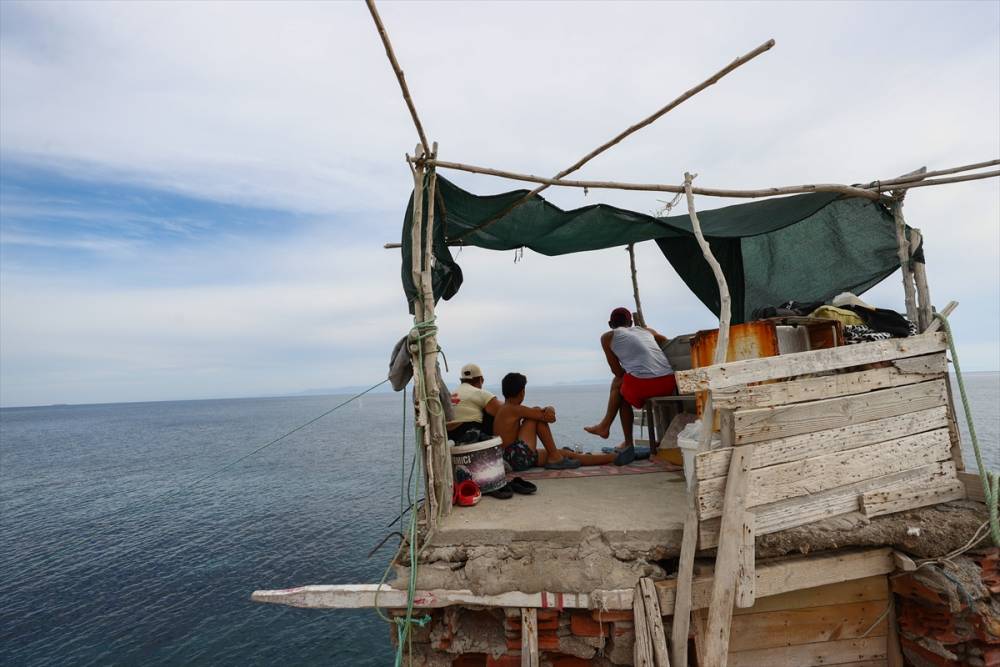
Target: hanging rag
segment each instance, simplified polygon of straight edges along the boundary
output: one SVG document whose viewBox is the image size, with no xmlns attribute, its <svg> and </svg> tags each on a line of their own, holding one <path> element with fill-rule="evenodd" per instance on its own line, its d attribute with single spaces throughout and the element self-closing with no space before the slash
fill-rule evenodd
<svg viewBox="0 0 1000 667">
<path fill-rule="evenodd" d="M 404 336 L 394 346 L 390 358 L 388 378 L 394 391 L 402 391 L 413 377 L 412 361 L 408 349 L 408 336 Z M 454 421 L 454 412 L 450 397 L 450 393 L 443 379 L 439 362 L 436 366 L 437 383 L 439 399 L 443 408 L 446 422 Z"/>
</svg>

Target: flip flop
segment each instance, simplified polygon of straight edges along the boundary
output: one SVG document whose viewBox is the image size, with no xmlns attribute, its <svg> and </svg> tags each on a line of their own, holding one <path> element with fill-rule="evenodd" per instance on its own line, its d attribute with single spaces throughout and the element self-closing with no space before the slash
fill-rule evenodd
<svg viewBox="0 0 1000 667">
<path fill-rule="evenodd" d="M 650 457 L 651 453 L 650 449 L 647 447 L 635 447 L 636 459 L 646 459 Z M 601 452 L 606 454 L 617 453 L 621 450 L 615 447 L 602 447 Z"/>
<path fill-rule="evenodd" d="M 524 495 L 529 495 L 535 493 L 537 490 L 537 486 L 531 483 L 526 481 L 519 477 L 515 477 L 507 483 L 513 492 Z"/>
<path fill-rule="evenodd" d="M 614 463 L 617 466 L 624 466 L 629 464 L 636 459 L 636 452 L 634 446 L 620 450 L 615 458 Z"/>
<path fill-rule="evenodd" d="M 513 492 L 511 488 L 510 484 L 505 484 L 504 486 L 494 491 L 485 494 L 499 499 L 509 499 L 513 497 Z"/>
<path fill-rule="evenodd" d="M 550 462 L 545 464 L 545 468 L 551 470 L 566 470 L 579 468 L 581 464 L 578 460 L 565 457 L 556 462 Z"/>
</svg>

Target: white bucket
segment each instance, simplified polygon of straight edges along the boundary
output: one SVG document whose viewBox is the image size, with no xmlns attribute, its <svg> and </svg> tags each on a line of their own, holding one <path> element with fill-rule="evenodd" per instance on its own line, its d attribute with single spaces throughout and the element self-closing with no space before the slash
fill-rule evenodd
<svg viewBox="0 0 1000 667">
<path fill-rule="evenodd" d="M 452 464 L 455 471 L 456 483 L 460 475 L 459 470 L 463 470 L 480 488 L 483 493 L 488 493 L 503 487 L 506 483 L 506 475 L 502 455 L 502 440 L 499 436 L 489 440 L 458 446 L 452 446 L 451 451 Z"/>
</svg>

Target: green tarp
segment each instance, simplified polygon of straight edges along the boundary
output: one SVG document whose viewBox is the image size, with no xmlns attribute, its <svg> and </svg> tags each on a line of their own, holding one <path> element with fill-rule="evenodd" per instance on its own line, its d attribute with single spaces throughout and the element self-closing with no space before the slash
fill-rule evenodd
<svg viewBox="0 0 1000 667">
<path fill-rule="evenodd" d="M 842 290 L 862 294 L 899 267 L 894 220 L 889 210 L 872 200 L 817 193 L 764 200 L 698 212 L 702 229 L 726 275 L 733 301 L 733 322 L 749 321 L 753 309 L 790 301 L 827 301 Z M 653 239 L 684 282 L 715 315 L 720 311 L 717 284 L 696 243 L 688 214 L 660 218 L 601 204 L 565 211 L 537 195 L 488 226 L 463 237 L 463 244 L 502 251 L 525 247 L 545 255 L 557 255 L 626 245 Z M 480 197 L 438 176 L 435 212 L 434 271 L 435 299 L 451 298 L 461 286 L 462 273 L 446 245 L 507 209 L 527 193 L 526 189 Z M 413 199 L 411 195 L 404 221 L 402 240 L 402 280 L 411 307 L 416 294 L 411 275 L 410 238 Z"/>
</svg>

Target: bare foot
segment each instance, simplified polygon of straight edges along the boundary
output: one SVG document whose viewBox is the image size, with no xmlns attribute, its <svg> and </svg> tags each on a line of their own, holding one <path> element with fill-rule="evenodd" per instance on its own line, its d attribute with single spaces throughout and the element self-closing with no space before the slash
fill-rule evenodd
<svg viewBox="0 0 1000 667">
<path fill-rule="evenodd" d="M 603 427 L 599 424 L 597 425 L 584 427 L 584 430 L 589 433 L 597 436 L 603 439 L 607 439 L 610 434 L 610 427 Z"/>
<path fill-rule="evenodd" d="M 624 441 L 615 447 L 616 451 L 620 451 L 628 448 L 630 445 Z"/>
</svg>

